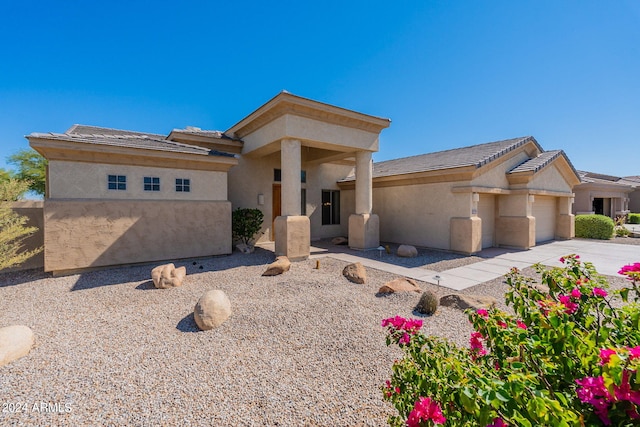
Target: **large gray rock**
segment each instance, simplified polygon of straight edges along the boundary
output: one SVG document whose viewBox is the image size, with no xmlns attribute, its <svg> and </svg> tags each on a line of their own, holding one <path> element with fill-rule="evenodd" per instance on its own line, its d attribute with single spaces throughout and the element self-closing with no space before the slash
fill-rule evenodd
<svg viewBox="0 0 640 427">
<path fill-rule="evenodd" d="M 228 319 L 231 314 L 231 306 L 230 301 L 226 294 L 221 290 L 209 290 L 202 295 L 195 306 L 194 311 L 194 318 L 197 325 L 201 330 L 209 330 L 218 327 Z"/>
<path fill-rule="evenodd" d="M 289 271 L 291 264 L 290 260 L 285 256 L 278 256 L 275 261 L 268 266 L 266 271 L 261 276 L 272 276 L 279 275 L 287 271 Z"/>
<path fill-rule="evenodd" d="M 413 246 L 409 245 L 400 245 L 397 250 L 397 256 L 402 257 L 406 257 L 410 258 L 417 257 L 418 253 L 417 249 Z"/>
<path fill-rule="evenodd" d="M 151 275 L 155 288 L 163 289 L 177 287 L 181 286 L 186 275 L 186 268 L 184 267 L 175 268 L 174 263 L 169 263 L 171 264 L 161 265 L 156 267 L 152 270 Z"/>
<path fill-rule="evenodd" d="M 360 284 L 364 284 L 366 281 L 366 271 L 364 266 L 359 262 L 347 265 L 343 270 L 342 274 L 350 281 L 354 283 Z"/>
<path fill-rule="evenodd" d="M 35 340 L 33 332 L 29 327 L 22 325 L 14 325 L 0 328 L 0 366 L 3 366 L 15 360 L 27 355 L 35 344 Z"/>
<path fill-rule="evenodd" d="M 461 310 L 465 310 L 469 308 L 476 310 L 481 309 L 487 309 L 495 307 L 497 301 L 495 298 L 488 296 L 481 296 L 458 294 L 451 294 L 442 297 L 440 300 L 440 305 L 447 307 L 456 308 Z"/>
<path fill-rule="evenodd" d="M 407 278 L 398 278 L 386 283 L 379 289 L 378 293 L 386 293 L 409 292 L 416 292 L 420 293 L 421 289 L 414 280 Z"/>
</svg>

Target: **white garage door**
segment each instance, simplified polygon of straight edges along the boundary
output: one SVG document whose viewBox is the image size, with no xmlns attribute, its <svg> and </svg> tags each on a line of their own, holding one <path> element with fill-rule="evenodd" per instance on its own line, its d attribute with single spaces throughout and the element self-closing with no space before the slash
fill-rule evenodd
<svg viewBox="0 0 640 427">
<path fill-rule="evenodd" d="M 495 213 L 495 196 L 486 194 L 480 194 L 478 205 L 478 215 L 481 219 L 482 223 L 482 248 L 494 247 L 494 235 Z"/>
<path fill-rule="evenodd" d="M 556 198 L 552 197 L 537 196 L 536 194 L 532 209 L 532 214 L 536 220 L 536 243 L 552 240 L 555 238 L 556 216 Z"/>
</svg>

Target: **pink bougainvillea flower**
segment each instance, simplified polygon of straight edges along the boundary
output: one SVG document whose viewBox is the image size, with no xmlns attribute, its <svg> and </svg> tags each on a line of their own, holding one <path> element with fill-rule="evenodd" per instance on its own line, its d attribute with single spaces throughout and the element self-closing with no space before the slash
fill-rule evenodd
<svg viewBox="0 0 640 427">
<path fill-rule="evenodd" d="M 499 321 L 498 320 L 497 325 L 503 328 L 507 328 L 507 323 L 503 321 Z"/>
<path fill-rule="evenodd" d="M 566 262 L 565 261 L 565 258 L 563 257 L 562 257 L 558 260 L 562 263 Z"/>
<path fill-rule="evenodd" d="M 578 299 L 581 298 L 582 294 L 580 290 L 581 289 L 575 288 L 571 291 L 571 296 L 574 298 Z M 580 280 L 578 280 L 578 285 L 580 282 Z"/>
<path fill-rule="evenodd" d="M 485 309 L 478 309 L 477 312 L 478 315 L 486 319 L 487 317 L 488 319 L 488 311 Z"/>
<path fill-rule="evenodd" d="M 606 291 L 605 290 L 601 288 L 595 287 L 593 290 L 593 295 L 599 297 L 605 297 L 608 295 Z"/>
<path fill-rule="evenodd" d="M 399 340 L 398 343 L 401 344 L 408 344 L 410 341 L 410 335 L 405 332 Z"/>
<path fill-rule="evenodd" d="M 472 332 L 470 339 L 470 346 L 472 350 L 472 359 L 474 360 L 481 356 L 485 356 L 487 352 L 484 348 L 482 341 L 484 338 L 480 332 Z"/>
<path fill-rule="evenodd" d="M 570 296 L 564 295 L 559 295 L 558 298 L 561 304 L 565 305 L 565 312 L 568 314 L 573 314 L 578 309 L 578 305 L 577 303 L 572 301 Z"/>
<path fill-rule="evenodd" d="M 414 407 L 406 421 L 407 427 L 420 427 L 422 421 L 427 421 L 431 420 L 435 424 L 444 424 L 446 420 L 441 411 L 439 404 L 427 397 L 420 397 L 415 403 Z"/>
<path fill-rule="evenodd" d="M 632 264 L 629 264 L 624 266 L 619 270 L 618 274 L 622 274 L 623 275 L 630 272 L 640 272 L 640 263 L 636 263 Z"/>
<path fill-rule="evenodd" d="M 516 323 L 518 328 L 526 330 L 527 329 L 527 325 L 520 320 L 517 320 Z"/>
<path fill-rule="evenodd" d="M 616 351 L 612 349 L 605 348 L 600 350 L 600 357 L 601 361 L 600 364 L 603 365 L 608 364 L 612 355 L 616 354 Z"/>
<path fill-rule="evenodd" d="M 609 392 L 605 386 L 603 376 L 598 377 L 586 377 L 575 381 L 581 387 L 576 390 L 578 398 L 584 403 L 590 404 L 594 407 L 594 411 L 603 423 L 605 425 L 611 425 L 611 421 L 608 417 L 608 413 L 613 397 Z"/>
<path fill-rule="evenodd" d="M 634 347 L 630 347 L 628 348 L 629 354 L 629 360 L 632 360 L 640 358 L 640 346 L 636 346 Z"/>
<path fill-rule="evenodd" d="M 493 419 L 492 423 L 487 425 L 486 427 L 508 427 L 508 424 L 507 424 L 500 418 L 497 417 Z"/>
</svg>

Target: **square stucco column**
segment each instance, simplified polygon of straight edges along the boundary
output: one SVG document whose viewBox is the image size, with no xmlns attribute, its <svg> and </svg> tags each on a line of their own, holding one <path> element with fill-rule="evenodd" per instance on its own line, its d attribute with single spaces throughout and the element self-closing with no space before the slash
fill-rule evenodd
<svg viewBox="0 0 640 427">
<path fill-rule="evenodd" d="M 562 198 L 559 198 L 558 204 L 559 208 L 558 216 L 556 224 L 556 231 L 555 233 L 558 239 L 571 239 L 575 237 L 575 218 L 572 212 L 573 197 L 566 197 Z"/>
<path fill-rule="evenodd" d="M 377 215 L 372 213 L 372 153 L 369 151 L 358 151 L 356 154 L 356 177 L 355 186 L 356 212 L 349 217 L 348 229 L 349 247 L 356 249 L 371 249 L 379 247 L 379 219 Z"/>
<path fill-rule="evenodd" d="M 286 139 L 281 141 L 281 205 L 282 215 L 276 218 L 274 226 L 275 250 L 276 256 L 286 256 L 292 261 L 300 261 L 308 258 L 310 254 L 310 222 L 308 217 L 300 215 L 301 197 L 301 186 L 300 182 L 301 172 L 301 144 L 299 140 Z"/>
</svg>

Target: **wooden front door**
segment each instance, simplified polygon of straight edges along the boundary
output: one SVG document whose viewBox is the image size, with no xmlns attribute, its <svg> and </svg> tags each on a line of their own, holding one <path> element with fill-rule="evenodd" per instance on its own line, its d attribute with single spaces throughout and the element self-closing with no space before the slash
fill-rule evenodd
<svg viewBox="0 0 640 427">
<path fill-rule="evenodd" d="M 272 191 L 272 217 L 271 238 L 272 242 L 275 238 L 274 227 L 275 218 L 281 215 L 281 184 L 273 184 Z"/>
</svg>

